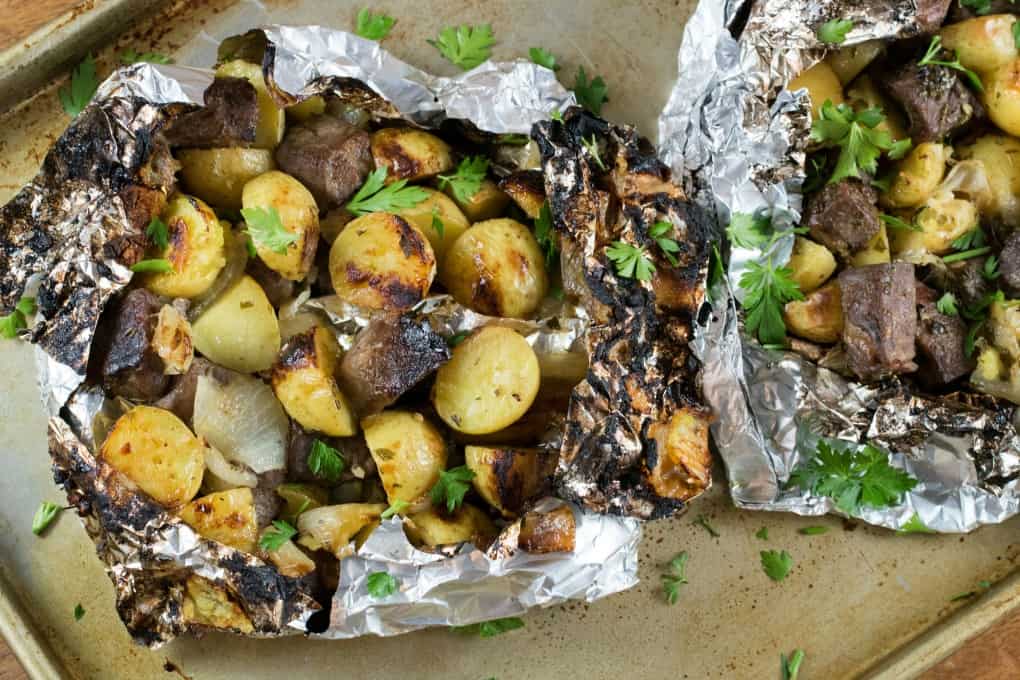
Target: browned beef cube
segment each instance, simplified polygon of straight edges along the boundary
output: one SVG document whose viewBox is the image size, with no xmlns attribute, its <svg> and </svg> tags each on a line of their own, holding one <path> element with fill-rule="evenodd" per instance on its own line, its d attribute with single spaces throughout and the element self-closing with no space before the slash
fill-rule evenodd
<svg viewBox="0 0 1020 680">
<path fill-rule="evenodd" d="M 1020 231 L 1008 235 L 1003 248 L 999 255 L 999 271 L 1001 275 L 1001 284 L 1010 297 L 1020 296 Z"/>
<path fill-rule="evenodd" d="M 311 119 L 300 125 L 290 127 L 276 152 L 276 160 L 281 170 L 292 175 L 300 181 L 311 191 L 322 211 L 342 204 L 359 188 L 373 168 L 369 135 L 364 131 L 338 118 L 326 114 Z"/>
<path fill-rule="evenodd" d="M 171 389 L 153 405 L 172 412 L 187 424 L 191 426 L 198 380 L 199 376 L 210 376 L 222 382 L 229 381 L 234 373 L 228 369 L 219 366 L 204 358 L 196 356 L 193 360 L 190 368 L 185 374 L 174 377 Z"/>
<path fill-rule="evenodd" d="M 858 180 L 846 179 L 826 186 L 809 198 L 802 223 L 810 230 L 811 236 L 844 259 L 866 246 L 879 230 L 881 225 L 877 203 L 877 192 L 869 185 Z"/>
<path fill-rule="evenodd" d="M 907 115 L 910 123 L 910 136 L 915 144 L 940 140 L 958 130 L 975 118 L 984 116 L 983 108 L 977 98 L 965 85 L 958 72 L 946 67 L 935 65 L 920 66 L 915 60 L 910 60 L 904 65 L 892 69 L 880 68 L 874 69 L 876 79 L 893 100 L 897 102 Z"/>
<path fill-rule="evenodd" d="M 287 279 L 277 272 L 269 267 L 259 258 L 250 258 L 245 272 L 258 282 L 272 305 L 278 308 L 294 296 L 296 283 Z"/>
<path fill-rule="evenodd" d="M 436 333 L 427 320 L 417 320 L 407 315 L 401 316 L 388 315 L 375 318 L 357 335 L 351 348 L 343 357 L 338 372 L 338 377 L 344 393 L 349 397 L 356 411 L 363 416 L 379 412 L 437 369 L 450 358 L 450 351 L 444 338 Z"/>
<path fill-rule="evenodd" d="M 158 398 L 167 387 L 169 379 L 164 373 L 164 363 L 151 345 L 158 313 L 162 306 L 160 299 L 146 289 L 140 288 L 129 291 L 119 302 L 113 312 L 113 318 L 105 324 L 104 336 L 97 344 L 101 374 L 104 385 L 112 394 L 126 398 L 147 401 Z"/>
<path fill-rule="evenodd" d="M 917 0 L 917 6 L 915 16 L 917 22 L 923 33 L 933 33 L 941 26 L 944 21 L 950 6 L 954 0 Z"/>
<path fill-rule="evenodd" d="M 986 295 L 994 291 L 994 284 L 984 277 L 983 272 L 986 258 L 978 257 L 969 259 L 949 265 L 948 270 L 952 288 L 963 307 L 972 307 L 979 304 Z"/>
<path fill-rule="evenodd" d="M 254 141 L 259 117 L 257 94 L 253 85 L 244 78 L 218 77 L 204 92 L 205 106 L 201 109 L 184 114 L 177 119 L 166 132 L 166 138 L 172 147 L 220 147 L 245 146 Z"/>
<path fill-rule="evenodd" d="M 959 315 L 952 316 L 941 313 L 935 305 L 940 294 L 922 283 L 917 283 L 916 298 L 918 316 L 917 337 L 917 347 L 920 353 L 919 368 L 916 376 L 924 384 L 933 387 L 944 386 L 971 372 L 974 368 L 974 362 L 965 355 L 964 344 L 968 329 Z"/>
<path fill-rule="evenodd" d="M 848 367 L 862 379 L 873 380 L 892 374 L 915 371 L 915 339 L 917 332 L 916 292 L 913 264 L 893 263 L 846 269 L 839 275 L 844 321 L 843 341 L 846 348 Z"/>
<path fill-rule="evenodd" d="M 320 434 L 307 432 L 292 422 L 288 446 L 287 479 L 297 482 L 316 482 L 322 484 L 328 484 L 326 480 L 315 475 L 309 467 L 307 460 L 315 441 L 319 440 L 340 452 L 344 460 L 344 466 L 338 483 L 355 479 L 364 479 L 375 474 L 376 468 L 363 435 L 359 434 L 351 437 L 328 437 Z"/>
</svg>

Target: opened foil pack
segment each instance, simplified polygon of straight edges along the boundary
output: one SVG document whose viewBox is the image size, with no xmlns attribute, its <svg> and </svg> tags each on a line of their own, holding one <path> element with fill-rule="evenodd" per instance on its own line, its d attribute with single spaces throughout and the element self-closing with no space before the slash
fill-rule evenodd
<svg viewBox="0 0 1020 680">
<path fill-rule="evenodd" d="M 726 274 L 711 292 L 714 310 L 699 328 L 695 352 L 704 364 L 706 396 L 718 415 L 711 431 L 729 474 L 731 494 L 737 507 L 818 515 L 836 511 L 834 501 L 786 486 L 793 468 L 813 454 L 819 437 L 875 444 L 890 454 L 892 463 L 920 481 L 900 506 L 865 510 L 858 517 L 869 523 L 894 529 L 965 532 L 1010 518 L 1020 510 L 1020 446 L 1013 404 L 970 393 L 935 398 L 912 394 L 899 380 L 871 386 L 850 381 L 793 353 L 767 350 L 744 333 L 738 312 L 739 280 L 755 252 L 734 247 L 726 264 Z M 719 243 L 732 214 L 766 210 L 788 225 L 799 223 L 810 125 L 810 104 L 805 91 L 788 92 L 785 84 L 825 56 L 817 37 L 818 26 L 834 18 L 853 21 L 845 46 L 873 39 L 904 38 L 924 33 L 931 3 L 920 0 L 730 0 L 703 0 L 688 24 L 680 54 L 681 76 L 659 121 L 660 149 L 677 176 L 689 177 L 691 198 L 714 214 Z M 787 236 L 777 252 L 788 259 L 794 238 Z"/>
<path fill-rule="evenodd" d="M 222 606 L 239 608 L 251 623 L 233 632 L 264 637 L 304 631 L 319 606 L 301 581 L 285 577 L 257 557 L 205 539 L 146 496 L 94 454 L 103 436 L 94 424 L 120 407 L 86 381 L 90 348 L 103 307 L 131 281 L 128 263 L 139 260 L 145 247 L 145 219 L 139 217 L 146 192 L 165 190 L 171 179 L 148 161 L 156 133 L 179 115 L 200 105 L 213 72 L 187 67 L 141 64 L 121 69 L 102 84 L 94 100 L 58 140 L 35 179 L 0 211 L 0 312 L 11 310 L 23 294 L 37 297 L 38 315 L 23 337 L 36 343 L 42 396 L 49 416 L 49 441 L 55 476 L 80 514 L 114 582 L 119 613 L 136 641 L 155 647 L 182 633 L 203 630 L 189 622 L 189 576 L 201 576 L 231 595 Z M 342 577 L 325 637 L 342 638 L 366 634 L 391 635 L 435 625 L 463 625 L 516 614 L 576 597 L 591 601 L 635 585 L 640 523 L 623 512 L 649 517 L 660 507 L 676 511 L 683 503 L 654 504 L 655 493 L 639 483 L 607 488 L 604 477 L 644 462 L 631 452 L 629 461 L 611 460 L 615 446 L 640 447 L 640 428 L 683 405 L 695 410 L 701 395 L 692 387 L 685 396 L 676 389 L 651 410 L 612 430 L 615 444 L 587 453 L 584 469 L 568 466 L 570 492 L 540 502 L 540 509 L 567 505 L 576 525 L 576 549 L 571 553 L 528 554 L 517 549 L 520 522 L 509 524 L 486 554 L 468 544 L 447 555 L 422 552 L 410 545 L 398 521 L 386 521 L 356 553 L 342 560 Z M 275 26 L 224 42 L 220 54 L 237 55 L 254 48 L 264 52 L 263 70 L 281 103 L 327 92 L 381 117 L 401 118 L 417 125 L 437 125 L 447 118 L 466 119 L 486 133 L 530 133 L 534 124 L 574 101 L 550 72 L 526 62 L 489 63 L 456 78 L 435 78 L 395 59 L 373 42 L 326 28 Z M 563 306 L 520 329 L 538 352 L 585 351 L 589 319 L 581 311 Z M 441 296 L 425 300 L 416 311 L 451 331 L 470 330 L 486 320 Z M 583 186 L 580 160 L 568 168 L 573 139 L 546 139 L 556 156 L 555 179 L 566 188 L 554 213 Z M 341 343 L 364 321 L 362 313 L 327 300 L 304 300 L 291 313 L 314 308 L 328 317 Z M 400 577 L 401 590 L 383 601 L 368 596 L 365 575 L 384 567 Z M 596 134 L 617 136 L 620 152 L 636 163 L 641 155 L 634 132 L 599 123 Z M 685 270 L 694 293 L 702 291 L 707 259 L 702 247 Z M 612 390 L 587 403 L 597 426 L 609 417 Z M 648 359 L 664 356 L 662 335 L 645 330 Z M 633 172 L 666 170 L 657 160 Z M 575 429 L 571 446 L 576 456 L 582 444 Z M 681 210 L 680 202 L 666 201 L 668 210 Z M 702 300 L 696 293 L 689 302 L 697 309 Z"/>
</svg>

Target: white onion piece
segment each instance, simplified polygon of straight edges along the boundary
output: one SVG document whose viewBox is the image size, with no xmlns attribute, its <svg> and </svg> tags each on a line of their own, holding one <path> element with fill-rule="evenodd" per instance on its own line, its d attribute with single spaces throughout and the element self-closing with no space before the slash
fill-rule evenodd
<svg viewBox="0 0 1020 680">
<path fill-rule="evenodd" d="M 228 382 L 223 383 L 209 376 L 200 376 L 197 383 L 193 418 L 195 432 L 223 454 L 227 460 L 247 466 L 258 475 L 268 471 L 286 469 L 286 451 L 289 427 L 289 420 L 271 388 L 257 378 L 235 373 Z"/>
<path fill-rule="evenodd" d="M 205 461 L 207 470 L 202 484 L 212 491 L 222 491 L 242 487 L 256 488 L 258 481 L 256 474 L 246 467 L 227 460 L 219 450 L 211 446 L 206 447 Z"/>
</svg>

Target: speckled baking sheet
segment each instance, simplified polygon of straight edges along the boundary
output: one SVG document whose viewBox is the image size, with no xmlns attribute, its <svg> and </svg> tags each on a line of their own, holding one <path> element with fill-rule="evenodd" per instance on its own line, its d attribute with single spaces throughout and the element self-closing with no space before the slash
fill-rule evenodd
<svg viewBox="0 0 1020 680">
<path fill-rule="evenodd" d="M 335 642 L 292 639 L 255 641 L 212 635 L 200 640 L 180 640 L 154 653 L 133 646 L 114 611 L 112 589 L 77 518 L 63 515 L 42 540 L 30 534 L 31 517 L 40 500 L 64 500 L 50 479 L 43 414 L 37 396 L 32 348 L 0 341 L 0 454 L 8 472 L 0 477 L 0 533 L 0 626 L 34 677 L 109 678 L 379 678 L 508 679 L 529 678 L 778 678 L 779 654 L 800 647 L 808 652 L 801 679 L 852 677 L 877 671 L 890 678 L 909 677 L 1020 602 L 1020 579 L 1011 575 L 1020 560 L 1020 519 L 966 536 L 903 536 L 863 527 L 852 529 L 835 519 L 809 520 L 787 515 L 735 511 L 721 482 L 683 518 L 648 524 L 641 554 L 643 582 L 635 589 L 592 605 L 574 604 L 528 614 L 526 629 L 486 641 L 437 630 L 393 638 Z M 499 41 L 496 58 L 520 56 L 533 44 L 549 47 L 564 59 L 563 79 L 570 84 L 577 65 L 604 75 L 610 87 L 609 119 L 634 122 L 650 135 L 672 84 L 683 23 L 694 1 L 591 2 L 435 0 L 429 3 L 372 2 L 401 19 L 386 44 L 398 57 L 440 74 L 455 73 L 425 41 L 444 24 L 491 21 Z M 172 13 L 128 30 L 121 42 L 99 54 L 107 70 L 119 50 L 159 48 L 184 63 L 209 64 L 217 38 L 260 20 L 350 27 L 359 2 L 187 2 L 169 8 Z M 67 122 L 51 86 L 0 119 L 0 202 L 34 174 L 47 147 Z M 689 580 L 673 608 L 662 601 L 659 579 L 661 565 L 681 549 L 690 552 Z M 758 552 L 764 549 L 786 549 L 796 566 L 783 583 L 771 583 L 760 570 Z M 950 597 L 979 587 L 984 579 L 998 584 L 978 598 L 952 603 Z M 796 529 L 810 524 L 830 526 L 828 534 L 803 537 Z M 722 536 L 714 538 L 692 520 L 705 514 Z M 72 610 L 80 602 L 87 612 L 77 623 Z M 754 537 L 762 525 L 770 528 L 767 542 Z"/>
</svg>

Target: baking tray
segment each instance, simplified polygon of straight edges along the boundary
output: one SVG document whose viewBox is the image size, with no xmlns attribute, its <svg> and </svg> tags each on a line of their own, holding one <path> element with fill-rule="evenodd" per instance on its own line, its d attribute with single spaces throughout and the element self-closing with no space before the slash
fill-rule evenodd
<svg viewBox="0 0 1020 680">
<path fill-rule="evenodd" d="M 154 652 L 134 646 L 115 614 L 112 587 L 75 516 L 64 514 L 41 540 L 30 533 L 31 518 L 40 500 L 64 501 L 50 477 L 45 420 L 36 390 L 33 349 L 24 343 L 0 342 L 0 457 L 8 472 L 0 477 L 0 629 L 32 678 L 172 678 L 208 679 L 301 677 L 440 678 L 648 678 L 778 678 L 779 655 L 802 647 L 807 653 L 801 679 L 851 677 L 906 678 L 921 672 L 1020 603 L 1020 518 L 964 536 L 901 535 L 835 520 L 736 511 L 730 503 L 721 469 L 716 487 L 684 517 L 647 524 L 641 551 L 641 585 L 595 604 L 573 603 L 527 614 L 525 629 L 486 641 L 436 629 L 395 638 L 324 641 L 300 639 L 250 640 L 214 634 L 200 640 L 182 639 Z M 456 72 L 424 41 L 446 24 L 492 22 L 497 37 L 496 58 L 520 57 L 532 45 L 550 46 L 565 62 L 561 77 L 570 85 L 577 65 L 605 76 L 610 88 L 609 119 L 634 122 L 650 136 L 674 78 L 683 23 L 693 9 L 694 0 L 646 0 L 642 2 L 533 0 L 434 0 L 428 3 L 373 2 L 400 19 L 385 45 L 401 58 L 442 75 Z M 262 21 L 350 26 L 359 3 L 343 1 L 223 2 L 172 3 L 160 14 L 125 30 L 119 42 L 98 53 L 104 75 L 121 49 L 158 49 L 192 65 L 210 64 L 219 38 Z M 47 148 L 67 123 L 51 84 L 40 71 L 33 94 L 0 119 L 0 201 L 5 201 L 36 172 Z M 689 551 L 689 581 L 673 608 L 663 602 L 658 578 L 663 563 L 680 550 Z M 759 567 L 759 550 L 786 549 L 796 565 L 784 583 L 769 582 Z M 71 19 L 63 31 L 83 53 L 89 43 Z M 985 579 L 995 586 L 969 601 L 949 602 L 955 594 L 977 589 Z M 830 526 L 828 534 L 802 537 L 796 529 L 810 524 Z M 715 539 L 692 519 L 704 513 L 721 535 Z M 753 535 L 762 525 L 770 529 L 767 543 Z M 79 602 L 87 612 L 77 623 L 72 613 Z M 128 6 L 133 0 L 109 0 L 103 4 Z"/>
</svg>

